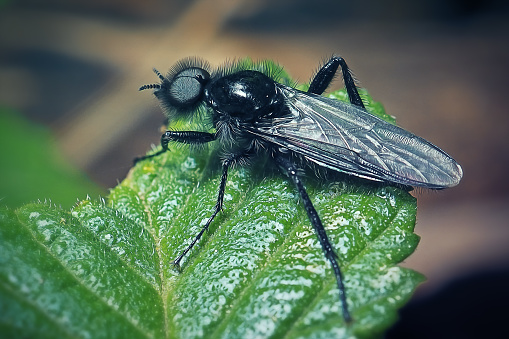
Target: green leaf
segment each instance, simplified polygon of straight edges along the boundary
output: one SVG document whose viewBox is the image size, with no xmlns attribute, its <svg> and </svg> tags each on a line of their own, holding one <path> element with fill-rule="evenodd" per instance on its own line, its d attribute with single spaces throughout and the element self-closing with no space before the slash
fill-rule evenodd
<svg viewBox="0 0 509 339">
<path fill-rule="evenodd" d="M 288 181 L 264 163 L 255 164 L 252 169 L 238 168 L 231 170 L 226 187 L 224 210 L 216 218 L 202 239 L 182 261 L 180 272 L 171 263 L 190 242 L 210 215 L 216 202 L 220 171 L 218 156 L 215 149 L 193 150 L 173 147 L 170 153 L 139 163 L 122 183 L 111 191 L 107 201 L 83 200 L 69 211 L 47 204 L 31 204 L 15 210 L 2 209 L 0 215 L 0 336 L 46 338 L 269 338 L 325 338 L 378 337 L 396 320 L 398 308 L 406 302 L 423 278 L 421 274 L 395 266 L 413 252 L 419 239 L 413 232 L 417 203 L 410 194 L 398 188 L 369 186 L 354 183 L 314 180 L 312 171 L 305 180 L 308 190 L 339 256 L 344 274 L 349 307 L 355 320 L 347 326 L 343 320 L 335 278 L 293 187 Z"/>
<path fill-rule="evenodd" d="M 2 162 L 0 169 L 0 201 L 4 204 L 11 207 L 19 207 L 28 202 L 38 200 L 50 199 L 54 202 L 69 209 L 79 198 L 84 198 L 87 194 L 91 196 L 98 196 L 101 190 L 91 181 L 65 161 L 64 157 L 57 151 L 55 144 L 48 130 L 41 126 L 25 120 L 20 114 L 0 106 L 0 158 Z"/>
</svg>

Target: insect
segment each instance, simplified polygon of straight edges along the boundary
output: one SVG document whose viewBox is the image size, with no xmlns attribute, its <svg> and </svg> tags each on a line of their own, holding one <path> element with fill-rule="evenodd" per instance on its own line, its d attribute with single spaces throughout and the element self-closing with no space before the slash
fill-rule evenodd
<svg viewBox="0 0 509 339">
<path fill-rule="evenodd" d="M 343 58 L 334 56 L 323 65 L 312 79 L 308 91 L 304 92 L 275 81 L 272 74 L 246 67 L 224 67 L 212 72 L 208 63 L 196 58 L 183 59 L 174 65 L 166 76 L 153 69 L 161 82 L 142 86 L 139 90 L 153 89 L 170 122 L 176 119 L 191 119 L 204 109 L 215 132 L 167 130 L 161 137 L 162 151 L 135 159 L 135 163 L 161 154 L 167 151 L 170 142 L 189 144 L 206 144 L 214 141 L 219 143 L 222 149 L 222 171 L 216 204 L 212 215 L 190 244 L 173 262 L 176 266 L 200 239 L 222 207 L 228 172 L 233 165 L 241 164 L 262 154 L 268 154 L 295 186 L 325 255 L 334 271 L 345 321 L 351 321 L 342 274 L 334 251 L 319 216 L 308 195 L 299 173 L 303 164 L 307 163 L 370 180 L 409 186 L 439 189 L 456 186 L 462 177 L 462 170 L 459 164 L 446 153 L 429 142 L 401 128 L 381 120 L 366 111 L 349 68 Z M 321 96 L 333 79 L 340 67 L 350 104 Z"/>
</svg>

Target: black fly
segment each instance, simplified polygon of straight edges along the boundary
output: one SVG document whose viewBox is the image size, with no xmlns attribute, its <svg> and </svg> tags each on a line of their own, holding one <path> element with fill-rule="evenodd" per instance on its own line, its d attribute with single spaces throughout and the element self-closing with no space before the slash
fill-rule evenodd
<svg viewBox="0 0 509 339">
<path fill-rule="evenodd" d="M 187 144 L 203 144 L 214 141 L 219 142 L 223 152 L 222 171 L 217 201 L 214 211 L 205 225 L 188 246 L 173 262 L 177 265 L 201 237 L 222 207 L 229 168 L 235 164 L 242 164 L 262 153 L 267 153 L 295 185 L 323 249 L 326 258 L 330 261 L 337 281 L 344 320 L 349 322 L 351 317 L 348 309 L 342 275 L 336 256 L 319 216 L 312 203 L 299 176 L 300 164 L 309 162 L 327 169 L 341 172 L 371 180 L 410 186 L 438 189 L 456 186 L 462 177 L 462 170 L 458 163 L 442 150 L 425 140 L 403 129 L 379 119 L 366 111 L 350 71 L 343 58 L 334 56 L 314 75 L 307 93 L 275 81 L 272 73 L 240 67 L 222 68 L 212 73 L 208 64 L 198 59 L 187 58 L 177 63 L 165 77 L 154 69 L 161 83 L 141 86 L 140 90 L 152 89 L 166 112 L 170 122 L 175 119 L 190 119 L 199 111 L 206 112 L 216 133 L 193 131 L 166 131 L 161 138 L 162 151 L 136 159 L 135 162 L 159 155 L 168 150 L 168 145 L 171 141 Z M 339 66 L 351 104 L 321 96 L 333 79 Z"/>
</svg>

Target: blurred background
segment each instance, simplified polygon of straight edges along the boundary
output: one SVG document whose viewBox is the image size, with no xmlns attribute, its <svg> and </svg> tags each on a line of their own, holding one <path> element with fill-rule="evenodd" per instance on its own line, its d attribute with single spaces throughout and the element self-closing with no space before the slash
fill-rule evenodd
<svg viewBox="0 0 509 339">
<path fill-rule="evenodd" d="M 135 156 L 143 154 L 154 144 L 158 145 L 163 117 L 156 101 L 150 93 L 136 91 L 140 85 L 156 82 L 152 67 L 165 71 L 179 59 L 188 56 L 201 56 L 216 66 L 228 59 L 249 56 L 255 59 L 272 59 L 283 65 L 292 76 L 302 82 L 308 81 L 323 60 L 335 53 L 344 57 L 364 87 L 369 90 L 374 99 L 382 102 L 388 113 L 397 117 L 398 124 L 444 149 L 464 167 L 464 179 L 458 187 L 438 192 L 417 191 L 419 208 L 416 232 L 422 237 L 418 250 L 403 264 L 425 274 L 429 281 L 420 287 L 413 301 L 402 313 L 402 319 L 387 337 L 451 337 L 447 331 L 451 329 L 454 337 L 485 331 L 509 315 L 503 307 L 509 300 L 509 151 L 509 33 L 509 4 L 502 0 L 406 0 L 313 1 L 301 0 L 140 1 L 54 0 L 2 0 L 0 6 L 0 147 L 1 174 L 0 199 L 7 205 L 15 206 L 28 199 L 51 198 L 52 191 L 70 189 L 74 199 L 103 194 L 125 177 Z M 63 173 L 52 179 L 42 176 L 47 162 Z M 25 144 L 26 148 L 18 151 L 17 144 Z M 79 185 L 66 184 L 68 178 Z M 338 80 L 332 88 L 342 87 Z"/>
</svg>

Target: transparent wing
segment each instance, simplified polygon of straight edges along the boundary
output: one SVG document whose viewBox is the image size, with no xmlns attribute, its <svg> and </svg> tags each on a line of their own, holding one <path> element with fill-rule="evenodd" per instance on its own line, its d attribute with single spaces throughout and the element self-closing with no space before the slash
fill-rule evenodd
<svg viewBox="0 0 509 339">
<path fill-rule="evenodd" d="M 344 172 L 372 180 L 393 182 L 407 185 L 434 188 L 452 187 L 458 184 L 462 176 L 462 168 L 448 154 L 427 141 L 397 126 L 390 124 L 356 107 L 337 100 L 303 92 L 281 85 L 277 85 L 286 99 L 286 104 L 290 111 L 290 117 L 271 119 L 258 122 L 254 128 L 248 128 L 249 132 L 256 135 L 269 142 L 299 154 L 308 160 L 330 169 Z"/>
</svg>

